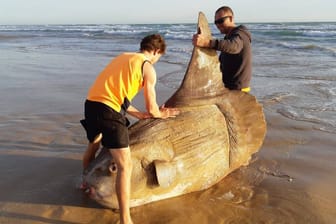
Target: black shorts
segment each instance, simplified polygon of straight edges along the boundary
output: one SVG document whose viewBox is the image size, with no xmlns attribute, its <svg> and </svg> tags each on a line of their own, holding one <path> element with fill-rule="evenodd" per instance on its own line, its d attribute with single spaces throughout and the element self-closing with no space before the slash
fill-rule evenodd
<svg viewBox="0 0 336 224">
<path fill-rule="evenodd" d="M 125 116 L 125 114 L 114 111 L 113 109 L 102 103 L 86 100 L 85 103 L 85 119 L 80 121 L 86 131 L 87 139 L 92 143 L 96 137 L 101 133 L 102 135 L 102 145 L 107 148 L 125 148 L 129 146 L 129 141 L 128 126 L 129 122 Z"/>
</svg>

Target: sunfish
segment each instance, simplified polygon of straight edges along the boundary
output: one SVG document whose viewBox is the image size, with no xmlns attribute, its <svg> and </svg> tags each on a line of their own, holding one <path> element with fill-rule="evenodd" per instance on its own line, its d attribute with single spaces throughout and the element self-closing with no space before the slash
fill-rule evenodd
<svg viewBox="0 0 336 224">
<path fill-rule="evenodd" d="M 247 165 L 253 153 L 257 152 L 263 143 L 266 131 L 266 124 L 262 106 L 257 101 L 255 97 L 247 93 L 239 91 L 230 91 L 224 87 L 221 77 L 220 67 L 217 54 L 215 50 L 194 47 L 190 61 L 180 88 L 164 103 L 168 107 L 177 107 L 182 112 L 176 118 L 164 119 L 152 119 L 140 120 L 129 127 L 130 144 L 133 166 L 131 181 L 131 187 L 130 206 L 133 207 L 156 201 L 206 189 L 216 184 L 231 172 L 243 165 Z M 102 205 L 111 208 L 119 209 L 115 190 L 116 166 L 108 150 L 103 148 L 95 159 L 83 173 L 83 178 L 90 190 L 90 197 Z M 205 35 L 212 36 L 204 13 L 199 13 L 197 30 Z"/>
</svg>

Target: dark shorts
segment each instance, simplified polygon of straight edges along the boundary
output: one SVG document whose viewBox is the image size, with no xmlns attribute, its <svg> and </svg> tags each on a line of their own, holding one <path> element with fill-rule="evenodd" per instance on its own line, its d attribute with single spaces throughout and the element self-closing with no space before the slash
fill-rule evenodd
<svg viewBox="0 0 336 224">
<path fill-rule="evenodd" d="M 129 136 L 127 127 L 129 123 L 127 119 L 124 114 L 116 112 L 113 109 L 102 103 L 86 100 L 85 105 L 85 119 L 80 121 L 84 128 L 85 128 L 88 140 L 92 143 L 94 141 L 95 137 L 102 133 L 102 145 L 107 148 L 124 148 L 129 146 Z"/>
</svg>

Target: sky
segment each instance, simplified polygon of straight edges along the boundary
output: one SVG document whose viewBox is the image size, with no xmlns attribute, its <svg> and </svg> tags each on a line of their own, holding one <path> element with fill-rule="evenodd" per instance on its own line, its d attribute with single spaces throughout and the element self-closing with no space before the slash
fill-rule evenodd
<svg viewBox="0 0 336 224">
<path fill-rule="evenodd" d="M 209 21 L 213 21 L 215 10 L 221 6 L 228 5 L 234 10 L 236 22 L 300 22 L 331 21 L 336 22 L 336 0 L 245 0 L 229 0 L 225 1 L 213 0 L 105 0 L 0 0 L 0 25 L 33 24 L 135 24 L 170 23 L 195 23 L 197 19 L 199 10 L 205 14 Z"/>
</svg>

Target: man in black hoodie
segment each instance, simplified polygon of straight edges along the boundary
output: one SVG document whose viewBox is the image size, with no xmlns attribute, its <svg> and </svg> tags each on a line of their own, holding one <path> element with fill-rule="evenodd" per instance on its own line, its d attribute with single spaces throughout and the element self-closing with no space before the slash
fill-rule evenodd
<svg viewBox="0 0 336 224">
<path fill-rule="evenodd" d="M 220 68 L 222 73 L 222 77 L 225 87 L 231 90 L 240 90 L 246 92 L 250 92 L 250 83 L 252 72 L 252 60 L 251 39 L 251 35 L 247 28 L 244 25 L 236 26 L 234 22 L 234 14 L 231 8 L 226 6 L 218 8 L 215 14 L 215 23 L 219 31 L 225 35 L 224 39 L 208 39 L 200 33 L 193 36 L 193 46 L 212 48 L 221 51 L 219 58 L 220 62 Z"/>
</svg>

